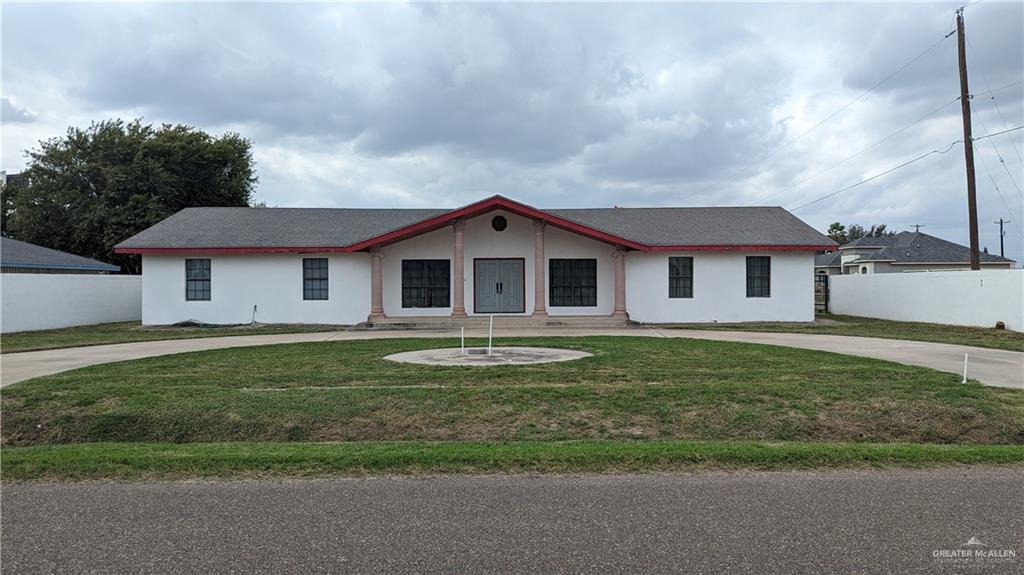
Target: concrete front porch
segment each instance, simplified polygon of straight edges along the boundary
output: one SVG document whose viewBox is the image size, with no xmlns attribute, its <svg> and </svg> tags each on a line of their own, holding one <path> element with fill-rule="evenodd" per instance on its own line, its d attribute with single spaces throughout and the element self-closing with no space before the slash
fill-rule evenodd
<svg viewBox="0 0 1024 575">
<path fill-rule="evenodd" d="M 555 327 L 566 328 L 621 328 L 636 325 L 627 318 L 610 316 L 538 316 L 504 315 L 494 314 L 494 330 L 503 329 Z M 464 327 L 477 333 L 488 328 L 490 315 L 474 315 L 465 317 L 435 316 L 397 316 L 372 319 L 358 326 L 367 329 L 393 330 L 400 329 L 449 330 L 457 330 Z"/>
</svg>

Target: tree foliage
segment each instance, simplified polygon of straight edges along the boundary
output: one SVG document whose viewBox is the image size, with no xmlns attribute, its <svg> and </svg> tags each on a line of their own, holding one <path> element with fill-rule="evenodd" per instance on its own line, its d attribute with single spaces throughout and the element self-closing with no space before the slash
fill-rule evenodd
<svg viewBox="0 0 1024 575">
<path fill-rule="evenodd" d="M 256 181 L 250 142 L 234 132 L 215 137 L 191 126 L 166 124 L 156 127 L 136 121 L 113 120 L 95 123 L 86 129 L 70 128 L 65 136 L 40 142 L 39 148 L 28 152 L 29 162 L 23 178 L 3 191 L 2 222 L 4 235 L 25 241 L 117 264 L 130 273 L 140 273 L 138 257 L 112 253 L 114 245 L 186 207 L 203 206 L 249 206 Z"/>
<path fill-rule="evenodd" d="M 841 245 L 845 244 L 864 237 L 885 237 L 897 235 L 895 231 L 888 230 L 886 224 L 875 224 L 867 228 L 858 224 L 852 224 L 848 227 L 838 222 L 834 222 L 829 227 L 826 234 L 834 241 Z"/>
</svg>

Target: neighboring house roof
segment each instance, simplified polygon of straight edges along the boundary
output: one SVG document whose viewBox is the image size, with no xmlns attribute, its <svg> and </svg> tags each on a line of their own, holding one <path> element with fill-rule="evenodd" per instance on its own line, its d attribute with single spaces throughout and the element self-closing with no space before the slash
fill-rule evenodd
<svg viewBox="0 0 1024 575">
<path fill-rule="evenodd" d="M 187 208 L 117 245 L 114 250 L 120 253 L 169 253 L 195 251 L 230 252 L 361 251 L 376 245 L 386 245 L 441 228 L 460 218 L 469 218 L 500 209 L 602 241 L 642 251 L 694 249 L 775 249 L 816 251 L 836 248 L 833 242 L 782 208 L 768 207 L 538 209 L 498 195 L 457 209 L 331 209 L 309 208 Z"/>
<path fill-rule="evenodd" d="M 883 261 L 898 264 L 970 263 L 970 248 L 923 233 L 907 231 L 891 236 L 871 238 L 862 238 L 839 247 L 840 251 L 851 248 L 878 248 L 877 251 L 864 255 L 848 264 Z M 981 263 L 1004 264 L 1013 264 L 1014 260 L 982 252 L 980 256 Z"/>
<path fill-rule="evenodd" d="M 120 272 L 120 267 L 92 259 L 8 238 L 0 238 L 0 264 L 6 268 L 10 267 L 30 269 L 44 269 L 48 270 L 61 269 L 82 271 L 83 270 L 103 272 Z"/>
<path fill-rule="evenodd" d="M 830 253 L 820 254 L 816 254 L 814 264 L 815 267 L 841 267 L 841 253 L 836 251 Z"/>
</svg>

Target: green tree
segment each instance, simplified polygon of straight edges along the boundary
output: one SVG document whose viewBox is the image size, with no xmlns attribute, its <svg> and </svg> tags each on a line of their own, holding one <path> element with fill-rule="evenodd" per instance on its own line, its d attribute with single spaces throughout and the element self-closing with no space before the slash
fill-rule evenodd
<svg viewBox="0 0 1024 575">
<path fill-rule="evenodd" d="M 858 224 L 852 224 L 848 227 L 838 222 L 833 222 L 827 230 L 827 235 L 834 241 L 841 245 L 845 244 L 864 237 L 886 237 L 896 235 L 896 232 L 888 230 L 886 224 L 876 224 L 872 225 L 868 228 Z"/>
<path fill-rule="evenodd" d="M 249 206 L 256 181 L 250 142 L 231 132 L 216 138 L 191 126 L 166 124 L 156 127 L 136 121 L 113 120 L 95 123 L 86 129 L 70 128 L 65 136 L 40 142 L 39 148 L 28 152 L 29 164 L 25 172 L 25 183 L 4 191 L 3 206 L 4 234 L 17 239 L 117 264 L 130 273 L 140 273 L 141 267 L 138 257 L 112 253 L 114 245 L 186 207 L 201 206 Z"/>
<path fill-rule="evenodd" d="M 839 222 L 835 222 L 830 225 L 827 234 L 830 239 L 841 245 L 849 242 L 845 226 Z"/>
</svg>

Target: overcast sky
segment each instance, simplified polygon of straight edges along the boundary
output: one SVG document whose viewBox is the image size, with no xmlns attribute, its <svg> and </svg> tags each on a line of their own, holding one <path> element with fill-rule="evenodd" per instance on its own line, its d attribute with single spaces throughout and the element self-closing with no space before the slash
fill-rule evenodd
<svg viewBox="0 0 1024 575">
<path fill-rule="evenodd" d="M 255 199 L 276 206 L 456 207 L 495 193 L 541 207 L 747 205 L 779 205 L 792 209 L 961 138 L 955 35 L 812 131 L 792 141 L 954 30 L 954 4 L 788 4 L 520 5 L 156 4 L 34 5 L 5 3 L 2 8 L 2 168 L 13 173 L 24 167 L 24 150 L 75 125 L 117 117 L 192 124 L 214 133 L 235 131 L 252 140 L 260 181 Z M 926 232 L 967 243 L 963 148 L 958 146 L 795 213 L 822 230 L 831 222 L 885 224 L 899 231 L 919 222 Z M 1024 4 L 985 2 L 966 8 L 970 77 L 976 111 L 975 136 L 1024 124 Z M 1023 130 L 977 142 L 981 244 L 998 253 L 997 218 L 1015 219 L 1007 230 L 1007 255 L 1024 261 L 1024 197 L 1016 186 L 1024 187 Z M 836 164 L 943 106 L 936 114 L 848 161 Z"/>
</svg>

